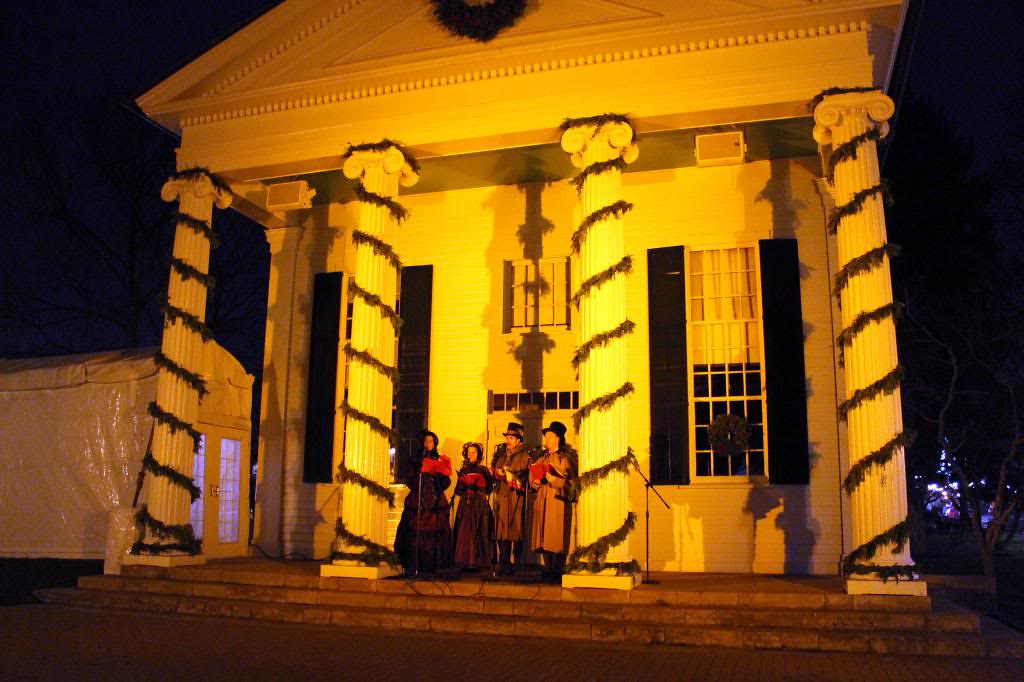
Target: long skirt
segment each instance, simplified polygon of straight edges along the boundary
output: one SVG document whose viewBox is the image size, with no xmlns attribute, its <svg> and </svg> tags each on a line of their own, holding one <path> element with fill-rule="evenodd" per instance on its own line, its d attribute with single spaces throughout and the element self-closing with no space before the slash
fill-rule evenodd
<svg viewBox="0 0 1024 682">
<path fill-rule="evenodd" d="M 406 573 L 421 572 L 429 573 L 450 568 L 451 564 L 451 544 L 452 536 L 449 521 L 449 506 L 443 494 L 432 494 L 431 487 L 425 484 L 421 510 L 417 513 L 417 497 L 415 491 L 411 492 L 407 498 L 396 536 L 395 547 Z"/>
<path fill-rule="evenodd" d="M 464 568 L 490 569 L 494 562 L 494 519 L 485 494 L 466 490 L 463 494 L 456 515 L 454 527 L 454 564 Z"/>
</svg>

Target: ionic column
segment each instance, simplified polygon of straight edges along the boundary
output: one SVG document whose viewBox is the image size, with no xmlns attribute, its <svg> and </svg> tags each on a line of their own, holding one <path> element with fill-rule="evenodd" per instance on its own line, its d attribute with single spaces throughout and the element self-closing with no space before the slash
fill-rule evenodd
<svg viewBox="0 0 1024 682">
<path fill-rule="evenodd" d="M 161 198 L 169 202 L 177 200 L 176 228 L 169 280 L 161 352 L 155 357 L 159 369 L 156 400 L 150 404 L 150 413 L 156 420 L 151 451 L 146 453 L 143 466 L 147 473 L 146 503 L 140 507 L 137 517 L 141 536 L 133 546 L 127 563 L 167 566 L 203 562 L 200 541 L 195 538 L 189 519 L 191 503 L 202 493 L 193 484 L 194 453 L 199 443 L 199 432 L 195 430 L 200 399 L 207 392 L 200 373 L 204 342 L 212 337 L 205 323 L 207 291 L 213 280 L 208 274 L 210 252 L 217 239 L 211 227 L 213 205 L 226 209 L 232 201 L 227 187 L 201 169 L 193 169 L 173 175 L 161 189 Z"/>
<path fill-rule="evenodd" d="M 397 443 L 397 434 L 390 428 L 394 385 L 397 375 L 395 352 L 396 336 L 401 322 L 395 310 L 400 262 L 391 245 L 399 221 L 405 218 L 405 210 L 394 200 L 400 184 L 411 187 L 418 179 L 416 162 L 399 147 L 387 141 L 353 146 L 348 150 L 342 172 L 349 178 L 358 180 L 357 196 L 361 203 L 357 228 L 351 237 L 356 250 L 356 272 L 347 289 L 353 301 L 352 335 L 348 345 L 340 333 L 337 391 L 338 416 L 336 422 L 334 452 L 342 451 L 341 437 L 344 432 L 344 457 L 338 473 L 338 482 L 342 484 L 342 510 L 338 520 L 336 547 L 329 564 L 322 566 L 321 575 L 372 578 L 386 577 L 397 572 L 397 556 L 386 546 L 388 509 L 394 497 L 388 488 L 390 471 L 390 448 Z M 344 356 L 349 359 L 348 396 L 344 396 Z"/>
<path fill-rule="evenodd" d="M 894 249 L 887 242 L 883 200 L 886 189 L 880 178 L 876 142 L 888 132 L 887 121 L 894 112 L 894 102 L 879 91 L 827 95 L 814 109 L 816 141 L 833 147 L 825 171 L 831 178 L 836 206 L 828 220 L 828 230 L 836 235 L 839 269 L 834 286 L 840 302 L 842 330 L 837 340 L 842 354 L 847 398 L 839 405 L 839 416 L 847 422 L 851 471 L 843 485 L 850 496 L 855 548 L 844 559 L 843 570 L 847 577 L 847 591 L 852 594 L 926 594 L 926 584 L 916 580 L 910 555 L 904 448 L 909 439 L 904 435 L 899 387 L 903 371 L 898 362 L 894 318 L 900 311 L 892 296 L 889 258 Z"/>
<path fill-rule="evenodd" d="M 303 234 L 301 225 L 268 229 L 265 233 L 270 249 L 270 258 L 259 437 L 259 449 L 253 543 L 269 554 L 281 554 L 281 505 L 284 452 L 286 434 L 288 427 L 286 416 L 292 330 L 293 298 L 298 247 Z"/>
<path fill-rule="evenodd" d="M 629 511 L 628 472 L 633 456 L 629 448 L 625 397 L 634 391 L 626 372 L 625 336 L 635 327 L 626 317 L 625 277 L 632 271 L 632 260 L 625 252 L 622 215 L 633 207 L 622 199 L 621 169 L 636 159 L 639 151 L 633 143 L 634 131 L 625 116 L 602 116 L 569 121 L 561 140 L 562 149 L 571 154 L 573 164 L 582 170 L 573 181 L 579 192 L 579 224 L 572 238 L 571 251 L 578 253 L 581 284 L 572 298 L 578 309 L 579 344 L 574 360 L 579 372 L 581 409 L 573 416 L 579 437 L 581 494 L 578 505 L 576 550 L 570 555 L 563 586 L 630 589 L 639 582 L 638 568 L 630 555 L 627 537 L 637 518 Z M 595 471 L 612 464 L 606 475 L 596 475 Z"/>
</svg>

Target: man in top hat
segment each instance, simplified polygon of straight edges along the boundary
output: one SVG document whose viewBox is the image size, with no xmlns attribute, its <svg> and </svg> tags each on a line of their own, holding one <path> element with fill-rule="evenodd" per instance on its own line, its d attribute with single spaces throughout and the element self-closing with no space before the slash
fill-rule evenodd
<svg viewBox="0 0 1024 682">
<path fill-rule="evenodd" d="M 564 570 L 566 558 L 569 550 L 572 515 L 573 491 L 578 475 L 578 458 L 576 453 L 566 442 L 567 427 L 559 421 L 553 421 L 543 431 L 543 455 L 530 466 L 529 484 L 537 493 L 534 503 L 531 533 L 532 547 L 541 557 L 546 579 L 556 581 Z"/>
<path fill-rule="evenodd" d="M 522 557 L 521 546 L 525 538 L 524 517 L 526 506 L 526 490 L 529 462 L 529 456 L 524 444 L 524 430 L 521 424 L 510 421 L 504 434 L 505 441 L 496 448 L 491 464 L 495 480 L 494 510 L 495 526 L 495 538 L 498 548 L 498 575 L 509 575 L 512 571 L 512 556 Z"/>
</svg>

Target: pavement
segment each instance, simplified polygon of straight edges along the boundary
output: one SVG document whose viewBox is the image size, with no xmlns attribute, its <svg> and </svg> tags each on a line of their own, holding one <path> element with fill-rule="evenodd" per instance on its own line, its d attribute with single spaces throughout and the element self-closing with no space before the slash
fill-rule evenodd
<svg viewBox="0 0 1024 682">
<path fill-rule="evenodd" d="M 131 611 L 30 605 L 0 608 L 0 680 L 280 680 L 378 680 L 395 679 L 491 682 L 495 680 L 559 681 L 586 680 L 847 680 L 861 682 L 872 680 L 920 682 L 926 679 L 1011 681 L 1024 679 L 1024 662 L 1018 660 L 675 647 L 406 632 L 358 630 L 327 626 L 262 622 L 250 620 L 140 613 Z"/>
</svg>

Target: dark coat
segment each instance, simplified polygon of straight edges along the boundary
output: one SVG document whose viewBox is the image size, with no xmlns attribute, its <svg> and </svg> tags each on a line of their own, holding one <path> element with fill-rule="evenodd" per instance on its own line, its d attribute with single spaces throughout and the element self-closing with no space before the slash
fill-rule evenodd
<svg viewBox="0 0 1024 682">
<path fill-rule="evenodd" d="M 440 459 L 437 451 L 419 453 L 413 460 L 413 472 L 405 482 L 409 488 L 396 536 L 395 547 L 404 568 L 408 571 L 430 572 L 451 567 L 451 531 L 449 519 L 449 503 L 445 493 L 450 484 L 450 477 L 440 474 L 420 474 L 423 458 Z"/>
<path fill-rule="evenodd" d="M 461 498 L 455 517 L 453 563 L 458 566 L 473 568 L 490 569 L 494 561 L 493 517 L 488 502 L 488 497 L 494 486 L 493 476 L 489 468 L 484 465 L 467 463 L 459 470 L 454 494 Z M 476 474 L 483 478 L 483 487 L 468 481 L 471 474 Z"/>
</svg>

